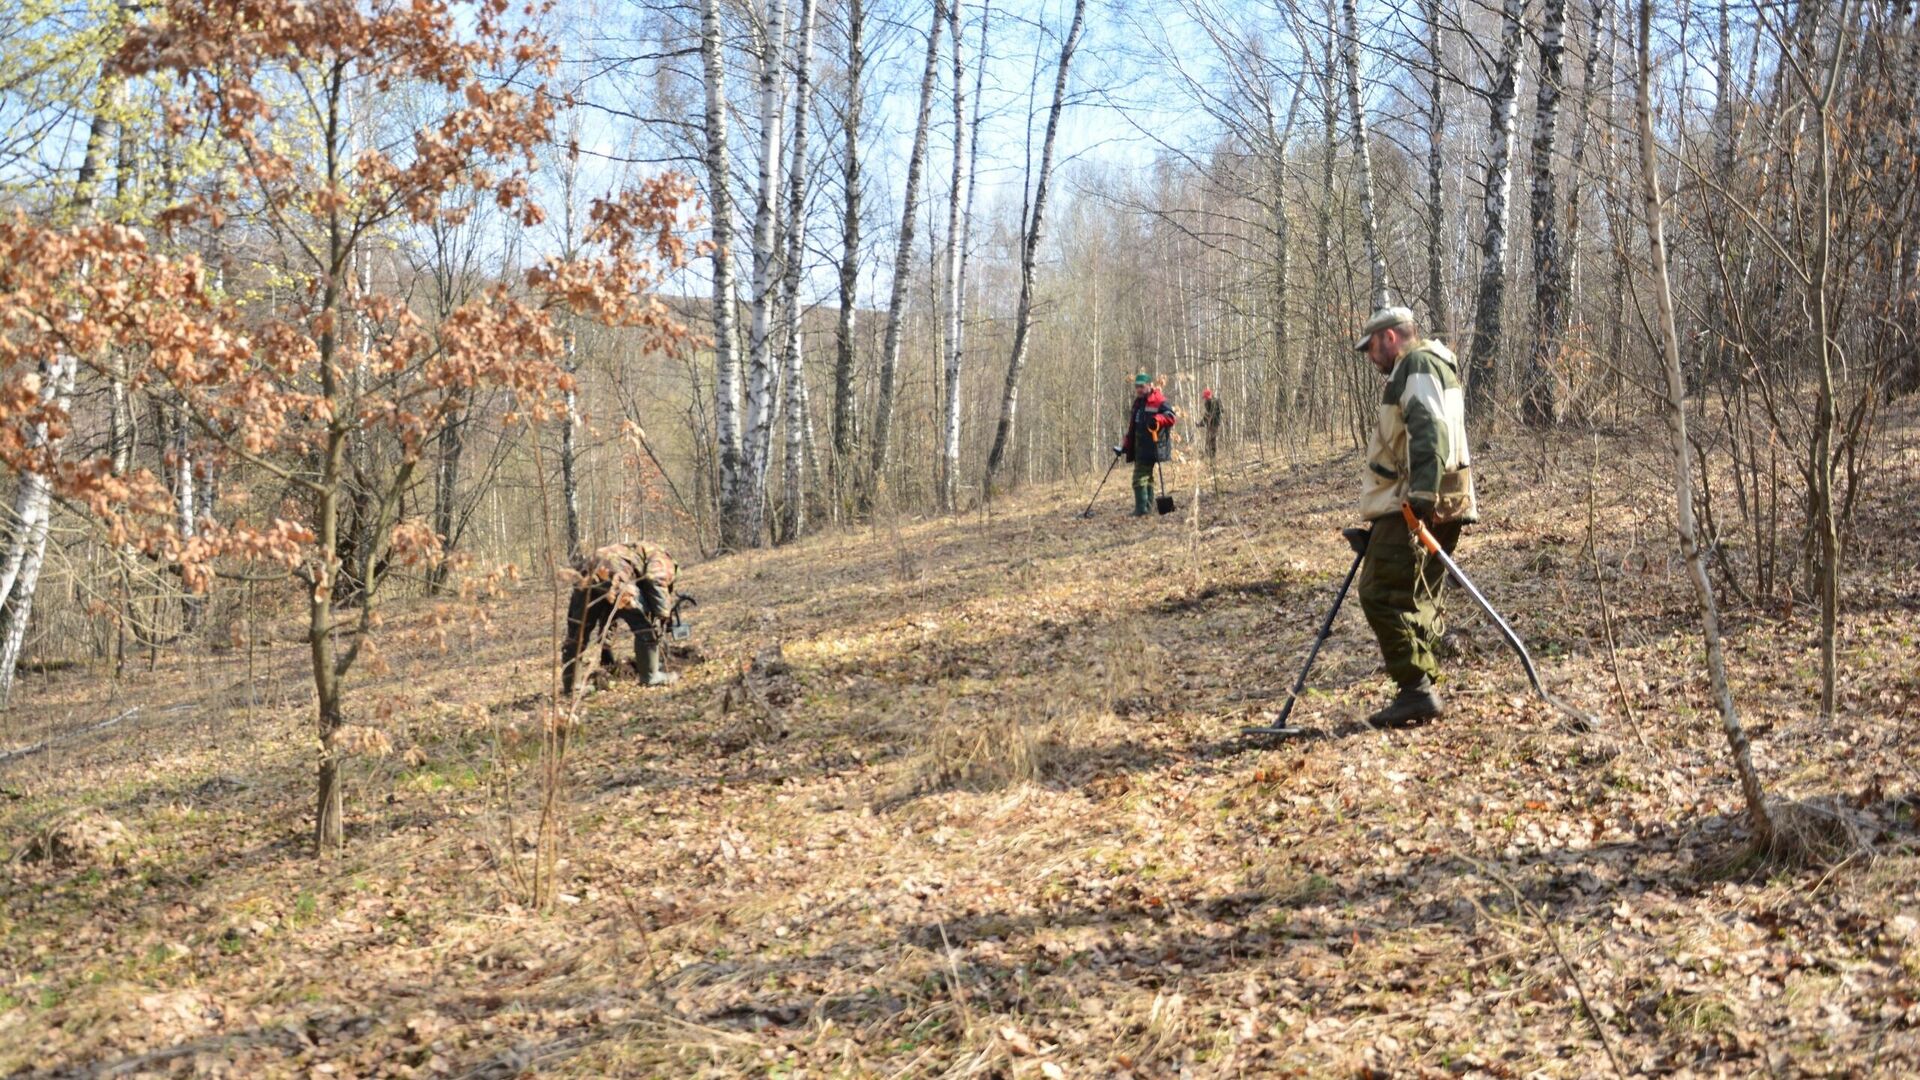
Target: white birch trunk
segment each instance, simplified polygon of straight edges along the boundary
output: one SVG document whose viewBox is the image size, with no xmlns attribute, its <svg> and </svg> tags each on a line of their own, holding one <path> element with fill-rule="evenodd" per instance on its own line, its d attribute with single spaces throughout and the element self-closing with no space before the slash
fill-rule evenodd
<svg viewBox="0 0 1920 1080">
<path fill-rule="evenodd" d="M 560 452 L 568 560 L 572 561 L 584 553 L 579 498 L 577 432 L 580 424 L 576 390 L 569 389 L 563 394 L 564 413 L 562 418 L 561 445 Z M 577 376 L 576 339 L 570 327 L 565 330 L 565 365 L 568 372 Z"/>
<path fill-rule="evenodd" d="M 1386 265 L 1377 234 L 1377 220 L 1373 200 L 1373 179 L 1366 118 L 1360 89 L 1358 30 L 1356 0 L 1343 0 L 1345 32 L 1343 45 L 1346 91 L 1355 150 L 1363 242 L 1369 266 L 1371 307 L 1377 311 L 1390 303 Z"/>
<path fill-rule="evenodd" d="M 908 164 L 904 201 L 892 270 L 891 294 L 883 340 L 866 496 L 870 501 L 880 489 L 888 456 L 894 393 L 906 299 L 911 277 L 914 234 L 939 56 L 939 43 L 943 25 L 944 3 L 936 0 L 920 88 L 915 134 Z"/>
<path fill-rule="evenodd" d="M 715 363 L 715 425 L 719 471 L 717 499 L 721 550 L 733 550 L 748 545 L 752 536 L 747 532 L 739 408 L 741 374 L 735 349 L 735 313 L 731 191 L 727 130 L 725 74 L 719 0 L 702 0 L 701 48 L 705 87 L 705 164 L 707 168 L 713 251 L 712 283 Z"/>
<path fill-rule="evenodd" d="M 1453 341 L 1453 321 L 1445 277 L 1445 236 L 1444 177 L 1446 134 L 1443 17 L 1442 0 L 1426 0 L 1423 6 L 1427 29 L 1427 49 L 1432 70 L 1428 106 L 1429 148 L 1427 165 L 1428 215 L 1427 257 L 1428 261 L 1428 313 L 1433 335 Z"/>
<path fill-rule="evenodd" d="M 1525 0 L 1504 0 L 1501 46 L 1490 96 L 1490 153 L 1485 184 L 1485 217 L 1481 247 L 1482 259 L 1475 306 L 1474 333 L 1466 364 L 1469 401 L 1476 414 L 1483 414 L 1494 400 L 1498 379 L 1499 352 L 1502 347 L 1502 315 L 1507 279 L 1508 234 L 1513 153 L 1515 148 L 1517 88 L 1524 65 L 1522 45 Z"/>
<path fill-rule="evenodd" d="M 745 513 L 742 532 L 746 546 L 761 546 L 765 532 L 765 513 L 773 420 L 777 405 L 774 389 L 777 361 L 772 354 L 772 332 L 783 258 L 775 233 L 782 197 L 781 176 L 784 148 L 783 127 L 784 109 L 783 94 L 786 47 L 786 0 L 771 0 L 765 11 L 764 35 L 759 52 L 760 163 L 752 241 L 752 306 L 747 351 Z"/>
<path fill-rule="evenodd" d="M 950 514 L 957 506 L 961 422 L 960 385 L 964 356 L 964 279 L 962 271 L 964 252 L 962 217 L 968 189 L 967 130 L 965 119 L 965 96 L 961 7 L 963 0 L 947 0 L 947 16 L 953 52 L 953 111 L 954 139 L 948 212 L 946 261 L 947 303 L 947 353 L 944 372 L 944 405 L 939 507 Z"/>
<path fill-rule="evenodd" d="M 811 69 L 816 6 L 813 0 L 801 0 L 799 38 L 795 68 L 796 87 L 791 148 L 787 173 L 787 198 L 781 307 L 786 325 L 784 363 L 787 430 L 783 482 L 786 518 L 783 533 L 787 540 L 797 539 L 806 529 L 804 466 L 808 419 L 804 375 L 804 350 L 798 289 L 804 250 L 805 221 L 804 212 L 808 178 L 807 140 L 812 90 Z"/>
<path fill-rule="evenodd" d="M 51 517 L 51 493 L 49 481 L 39 473 L 28 472 L 21 475 L 15 506 L 14 532 L 4 571 L 0 571 L 0 708 L 8 705 L 44 559 Z M 77 372 L 77 359 L 64 351 L 42 370 L 41 400 L 64 414 L 69 408 Z M 50 439 L 44 427 L 36 427 L 33 437 L 41 445 L 57 450 L 60 440 Z"/>
<path fill-rule="evenodd" d="M 51 515 L 51 482 L 39 473 L 28 471 L 19 476 L 8 550 L 4 564 L 0 566 L 0 709 L 9 703 L 43 565 Z M 74 198 L 83 221 L 92 220 L 96 203 L 96 183 L 108 125 L 107 106 L 118 95 L 117 82 L 104 71 L 74 190 Z M 77 376 L 78 358 L 63 349 L 39 368 L 38 402 L 64 415 L 69 411 Z M 57 453 L 61 440 L 44 425 L 36 425 L 28 437 L 28 447 Z"/>
<path fill-rule="evenodd" d="M 1334 309 L 1333 252 L 1333 224 L 1336 195 L 1338 100 L 1335 45 L 1330 31 L 1324 44 L 1324 61 L 1319 67 L 1321 88 L 1320 103 L 1323 132 L 1323 160 L 1320 180 L 1321 196 L 1316 221 L 1316 243 L 1320 272 L 1314 275 L 1315 287 L 1312 303 L 1314 314 L 1314 339 L 1320 341 L 1340 336 L 1345 328 L 1333 330 L 1325 325 L 1328 314 Z M 1308 406 L 1321 403 L 1308 394 Z M 1314 371 L 1314 382 L 1318 383 L 1324 377 Z M 1303 39 L 1302 52 L 1307 48 Z"/>
<path fill-rule="evenodd" d="M 1564 28 L 1567 0 L 1546 0 L 1539 50 L 1541 64 L 1532 137 L 1530 211 L 1534 266 L 1533 335 L 1524 382 L 1523 419 L 1530 425 L 1553 424 L 1559 419 L 1558 397 L 1553 382 L 1562 334 L 1562 276 L 1558 226 L 1558 198 L 1553 169 L 1563 85 Z"/>
<path fill-rule="evenodd" d="M 1296 90 L 1291 93 L 1285 122 L 1277 131 L 1272 128 L 1271 102 L 1266 109 L 1270 144 L 1267 171 L 1270 205 L 1268 212 L 1273 234 L 1274 249 L 1273 334 L 1277 382 L 1275 423 L 1278 432 L 1292 416 L 1303 394 L 1301 362 L 1291 341 L 1290 285 L 1291 273 L 1291 220 L 1286 197 L 1287 157 L 1302 95 Z"/>
<path fill-rule="evenodd" d="M 819 491 L 822 475 L 818 454 L 818 444 L 806 368 L 803 364 L 796 372 L 796 386 L 800 399 L 799 408 L 802 421 L 804 461 L 806 474 L 802 482 Z"/>
<path fill-rule="evenodd" d="M 1591 0 L 1588 49 L 1583 61 L 1582 94 L 1580 117 L 1570 154 L 1570 181 L 1567 188 L 1564 237 L 1562 241 L 1558 289 L 1562 305 L 1559 330 L 1564 335 L 1577 300 L 1576 291 L 1582 230 L 1582 174 L 1593 127 L 1593 101 L 1596 89 L 1610 81 L 1612 74 L 1606 23 L 1609 0 Z"/>
<path fill-rule="evenodd" d="M 861 175 L 859 142 L 864 90 L 864 10 L 862 0 L 849 0 L 847 14 L 847 98 L 842 116 L 843 150 L 843 187 L 841 253 L 838 275 L 840 309 L 837 328 L 832 429 L 834 514 L 844 512 L 853 460 L 855 329 L 861 225 Z"/>
<path fill-rule="evenodd" d="M 172 434 L 172 451 L 176 462 L 175 469 L 176 482 L 174 496 L 177 529 L 183 539 L 195 536 L 195 517 L 197 505 L 195 468 L 189 447 L 187 412 L 183 407 L 179 413 Z"/>
<path fill-rule="evenodd" d="M 1050 182 L 1056 136 L 1063 108 L 1070 67 L 1084 23 L 1086 0 L 1075 0 L 1074 15 L 1060 55 L 1031 214 L 1026 224 L 1021 257 L 1021 281 L 1011 353 L 1002 398 L 1001 412 L 985 470 L 985 484 L 990 490 L 1010 447 L 1017 414 L 1019 379 L 1026 359 L 1032 322 L 1034 268 L 1043 234 L 1045 204 Z"/>
<path fill-rule="evenodd" d="M 123 476 L 130 469 L 136 440 L 128 382 L 127 358 L 117 350 L 109 359 L 109 463 L 114 476 Z M 135 177 L 132 150 L 134 144 L 126 123 L 119 123 L 116 129 L 118 148 L 115 183 L 115 197 L 119 213 L 126 213 Z M 123 12 L 131 10 L 131 0 L 122 0 L 120 7 Z"/>
<path fill-rule="evenodd" d="M 808 526 L 804 500 L 805 490 L 805 435 L 807 430 L 803 351 L 800 331 L 795 329 L 785 352 L 784 398 L 786 409 L 786 423 L 783 474 L 784 519 L 782 523 L 782 538 L 789 542 L 800 537 Z"/>
</svg>

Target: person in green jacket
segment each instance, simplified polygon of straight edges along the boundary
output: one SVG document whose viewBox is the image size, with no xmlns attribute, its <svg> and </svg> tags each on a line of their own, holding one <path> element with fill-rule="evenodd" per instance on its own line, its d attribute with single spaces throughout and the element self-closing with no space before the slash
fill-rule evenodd
<svg viewBox="0 0 1920 1080">
<path fill-rule="evenodd" d="M 1465 401 L 1456 358 L 1441 342 L 1422 338 L 1411 309 L 1387 306 L 1369 318 L 1356 345 L 1386 380 L 1368 449 L 1360 515 L 1371 523 L 1357 595 L 1380 646 L 1386 670 L 1399 688 L 1394 700 L 1368 719 L 1375 726 L 1404 727 L 1442 716 L 1444 705 L 1433 686 L 1440 673 L 1433 647 L 1445 629 L 1438 595 L 1446 572 L 1411 536 L 1400 507 L 1405 502 L 1450 555 L 1464 527 L 1478 518 L 1465 426 Z"/>
</svg>

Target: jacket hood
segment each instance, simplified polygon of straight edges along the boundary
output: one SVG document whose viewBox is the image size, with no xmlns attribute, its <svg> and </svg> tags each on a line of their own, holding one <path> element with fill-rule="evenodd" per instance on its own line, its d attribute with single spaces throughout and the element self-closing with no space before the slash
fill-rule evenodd
<svg viewBox="0 0 1920 1080">
<path fill-rule="evenodd" d="M 1452 369 L 1457 378 L 1459 366 L 1459 360 L 1444 343 L 1436 339 L 1421 339 L 1408 347 L 1401 355 L 1402 359 L 1416 352 L 1424 351 L 1436 360 L 1441 362 Z"/>
</svg>

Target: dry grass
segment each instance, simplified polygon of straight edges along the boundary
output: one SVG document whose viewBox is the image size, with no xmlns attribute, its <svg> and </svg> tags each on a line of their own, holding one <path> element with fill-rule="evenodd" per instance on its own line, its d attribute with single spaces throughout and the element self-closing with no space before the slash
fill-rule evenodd
<svg viewBox="0 0 1920 1080">
<path fill-rule="evenodd" d="M 942 790 L 993 791 L 1024 784 L 1069 783 L 1089 777 L 1098 769 L 1100 751 L 1128 735 L 1128 725 L 1110 712 L 1092 712 L 1072 707 L 1066 710 L 1043 704 L 1032 709 L 1005 709 L 985 715 L 956 716 L 949 705 L 919 733 L 916 765 L 910 785 L 884 805 L 896 805 L 906 798 Z"/>
<path fill-rule="evenodd" d="M 1811 800 L 1777 800 L 1770 803 L 1768 810 L 1774 829 L 1760 854 L 1768 866 L 1800 867 L 1831 869 L 1854 863 L 1870 862 L 1876 853 L 1873 838 L 1879 827 L 1874 818 L 1829 797 Z"/>
<path fill-rule="evenodd" d="M 1588 1076 L 1627 1071 L 1729 1075 L 1920 1071 L 1920 861 L 1914 854 L 1920 678 L 1910 668 L 1917 546 L 1892 496 L 1873 492 L 1860 511 L 1882 547 L 1851 576 L 1842 719 L 1813 716 L 1814 654 L 1805 613 L 1730 612 L 1731 673 L 1769 786 L 1806 797 L 1777 804 L 1782 834 L 1812 860 L 1729 867 L 1747 836 L 1698 660 L 1688 596 L 1645 488 L 1639 440 L 1611 445 L 1595 508 L 1620 672 L 1610 669 L 1583 533 L 1563 520 L 1574 491 L 1493 445 L 1483 451 L 1488 517 L 1462 548 L 1467 567 L 1528 639 L 1556 691 L 1607 721 L 1597 733 L 1564 732 L 1487 630 L 1463 613 L 1446 689 L 1456 713 L 1425 729 L 1256 748 L 1233 737 L 1289 684 L 1348 557 L 1335 532 L 1349 506 L 1353 460 L 1333 451 L 1296 468 L 1223 470 L 1220 493 L 1170 519 L 1127 519 L 1124 489 L 1084 522 L 1085 486 L 1000 501 L 991 517 L 907 519 L 687 568 L 698 634 L 677 686 L 655 692 L 618 682 L 586 699 L 571 739 L 554 910 L 529 911 L 521 882 L 532 859 L 549 593 L 531 588 L 489 605 L 490 622 L 453 621 L 432 606 L 394 613 L 383 652 L 391 670 L 356 687 L 356 720 L 387 732 L 394 752 L 353 762 L 346 856 L 317 864 L 303 855 L 311 752 L 299 641 L 270 622 L 252 650 L 172 656 L 115 684 L 82 667 L 32 676 L 8 742 L 79 730 L 138 702 L 139 719 L 5 766 L 0 845 L 10 855 L 68 814 L 104 814 L 127 827 L 117 859 L 11 864 L 0 888 L 0 1072 L 51 1076 L 106 1071 L 279 1075 L 656 1076 L 1134 1076 L 1349 1075 Z M 1385 687 L 1363 622 L 1345 612 L 1294 718 L 1329 729 L 1377 705 Z M 1901 485 L 1920 477 L 1909 425 L 1886 456 Z M 1642 725 L 1635 735 L 1618 708 L 1622 686 Z"/>
</svg>

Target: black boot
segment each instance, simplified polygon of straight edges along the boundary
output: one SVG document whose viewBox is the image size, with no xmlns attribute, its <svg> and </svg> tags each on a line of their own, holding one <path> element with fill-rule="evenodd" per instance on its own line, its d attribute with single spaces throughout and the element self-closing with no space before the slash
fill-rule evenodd
<svg viewBox="0 0 1920 1080">
<path fill-rule="evenodd" d="M 1389 705 L 1368 717 L 1368 725 L 1379 728 L 1404 728 L 1415 727 L 1438 718 L 1444 714 L 1444 705 L 1429 679 L 1423 678 L 1417 683 L 1403 687 Z"/>
</svg>

